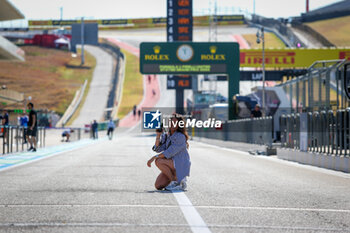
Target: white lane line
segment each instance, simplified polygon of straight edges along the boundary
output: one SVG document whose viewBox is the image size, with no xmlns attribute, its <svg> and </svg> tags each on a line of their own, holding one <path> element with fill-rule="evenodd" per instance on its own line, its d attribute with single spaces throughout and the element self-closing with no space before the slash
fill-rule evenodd
<svg viewBox="0 0 350 233">
<path fill-rule="evenodd" d="M 207 225 L 197 211 L 183 191 L 174 191 L 172 192 L 178 204 L 177 208 L 179 206 L 187 222 L 193 233 L 211 233 Z M 146 139 L 150 142 L 150 145 L 152 145 L 151 138 Z M 154 153 L 153 150 L 152 153 Z"/>
<path fill-rule="evenodd" d="M 329 170 L 329 169 L 312 166 L 291 161 L 283 160 L 278 158 L 266 156 L 254 156 L 254 158 L 269 160 L 278 163 L 285 165 L 301 168 L 302 168 L 329 175 L 337 176 L 340 177 L 350 179 L 350 174 L 343 173 L 339 171 Z M 252 156 L 250 153 L 230 148 L 222 147 L 215 145 L 210 144 L 203 142 L 197 141 L 193 141 L 191 142 L 202 144 L 206 146 L 211 147 L 213 148 L 227 151 L 246 155 Z"/>
<path fill-rule="evenodd" d="M 31 222 L 7 222 L 3 223 L 0 223 L 0 228 L 19 227 L 19 228 L 28 227 L 188 227 L 188 224 L 151 224 L 153 223 L 145 224 L 126 223 L 122 223 L 114 222 L 116 223 L 90 222 L 79 222 L 75 223 L 73 222 L 69 223 L 61 222 L 39 222 L 35 223 Z M 218 225 L 214 224 L 212 225 L 208 225 L 212 228 L 249 229 L 268 229 L 281 230 L 304 231 L 326 231 L 349 232 L 350 228 L 325 228 L 309 227 L 287 226 L 282 226 L 274 225 L 276 226 L 260 225 L 233 225 L 235 224 L 227 225 Z"/>
<path fill-rule="evenodd" d="M 41 207 L 104 207 L 109 208 L 107 207 L 114 208 L 179 208 L 179 205 L 158 205 L 136 204 L 0 204 L 0 208 L 11 208 L 24 207 L 28 208 Z M 201 206 L 189 205 L 183 204 L 182 207 L 193 207 L 199 209 L 224 209 L 245 210 L 249 210 L 284 211 L 289 211 L 312 212 L 325 212 L 346 213 L 350 213 L 350 209 L 332 209 L 310 208 L 305 208 L 283 207 L 270 207 L 248 206 L 211 206 L 199 205 Z"/>
<path fill-rule="evenodd" d="M 185 194 L 185 193 L 181 191 L 179 192 L 173 191 L 173 194 L 175 197 L 186 220 L 191 228 L 192 232 L 195 233 L 209 233 L 211 232 L 208 227 L 191 202 Z"/>
</svg>

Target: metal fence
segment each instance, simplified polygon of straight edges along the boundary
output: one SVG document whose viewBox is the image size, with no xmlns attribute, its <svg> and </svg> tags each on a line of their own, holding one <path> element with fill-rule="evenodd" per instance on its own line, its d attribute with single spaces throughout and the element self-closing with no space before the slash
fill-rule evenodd
<svg viewBox="0 0 350 233">
<path fill-rule="evenodd" d="M 38 128 L 36 140 L 37 140 L 37 148 L 45 148 L 46 144 L 53 145 L 57 145 L 57 142 L 62 141 L 60 142 L 67 141 L 67 136 L 63 137 L 63 132 L 67 131 L 69 134 L 69 142 L 78 141 L 84 139 L 92 138 L 92 130 L 89 128 L 72 128 L 52 129 L 48 129 L 39 126 Z M 30 145 L 26 137 L 27 135 L 27 127 L 9 125 L 11 126 L 0 126 L 0 154 L 6 154 L 26 151 Z M 50 132 L 54 130 L 56 132 Z M 55 137 L 49 137 L 53 135 Z"/>
<path fill-rule="evenodd" d="M 62 131 L 62 134 L 64 131 L 68 131 L 70 135 L 69 140 L 70 141 L 78 141 L 82 139 L 88 138 L 92 138 L 92 132 L 91 128 L 67 128 L 67 129 Z M 63 137 L 62 138 L 63 140 Z"/>
<path fill-rule="evenodd" d="M 328 61 L 318 61 L 308 68 L 307 74 L 299 76 L 280 85 L 279 86 L 283 88 L 290 102 L 291 109 L 293 113 L 321 111 L 344 109 L 350 106 L 347 98 L 345 92 L 344 82 L 345 76 L 344 68 L 345 60 L 332 60 Z"/>
<path fill-rule="evenodd" d="M 300 113 L 296 113 L 298 114 L 283 115 L 280 120 L 281 124 L 281 146 L 285 148 L 299 149 L 305 151 L 329 154 L 332 154 L 338 156 L 350 156 L 350 108 L 341 110 L 331 111 L 333 110 L 317 112 L 319 111 L 305 113 L 305 117 L 303 120 Z M 302 144 L 306 145 L 303 148 Z"/>
<path fill-rule="evenodd" d="M 5 154 L 17 152 L 24 151 L 28 149 L 29 143 L 25 143 L 26 139 L 25 140 L 27 130 L 25 127 L 19 126 L 13 126 L 9 125 L 11 126 L 0 126 L 0 133 L 1 131 L 0 138 L 0 147 L 1 151 L 0 153 Z M 37 146 L 40 148 L 45 147 L 46 129 L 43 127 L 38 127 L 37 136 L 36 138 L 37 142 Z"/>
<path fill-rule="evenodd" d="M 261 118 L 252 118 L 228 121 L 223 124 L 221 128 L 200 128 L 190 129 L 189 132 L 191 132 L 193 137 L 202 137 L 221 140 L 238 142 L 258 144 L 261 145 L 271 145 L 273 138 L 273 117 L 263 117 Z"/>
</svg>

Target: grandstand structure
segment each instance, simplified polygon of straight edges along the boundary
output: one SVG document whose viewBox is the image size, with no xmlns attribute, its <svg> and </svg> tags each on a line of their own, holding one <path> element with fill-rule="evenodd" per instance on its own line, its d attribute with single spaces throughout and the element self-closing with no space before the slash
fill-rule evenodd
<svg viewBox="0 0 350 233">
<path fill-rule="evenodd" d="M 17 60 L 24 61 L 24 51 L 8 40 L 1 36 L 0 37 L 0 60 Z M 0 21 L 5 21 L 17 19 L 23 19 L 24 15 L 14 6 L 7 0 L 0 0 Z"/>
</svg>

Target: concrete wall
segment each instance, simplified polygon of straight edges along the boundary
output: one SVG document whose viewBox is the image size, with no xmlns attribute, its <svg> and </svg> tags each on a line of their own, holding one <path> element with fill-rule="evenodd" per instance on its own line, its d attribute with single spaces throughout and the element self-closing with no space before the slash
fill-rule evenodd
<svg viewBox="0 0 350 233">
<path fill-rule="evenodd" d="M 277 152 L 277 157 L 285 160 L 297 162 L 303 164 L 315 166 L 328 169 L 350 173 L 350 158 L 348 157 L 338 156 L 323 154 L 308 152 L 302 152 L 298 150 L 290 149 L 278 149 Z"/>
<path fill-rule="evenodd" d="M 25 59 L 24 57 L 25 53 L 24 51 L 6 39 L 4 37 L 0 36 L 0 59 L 5 60 L 17 60 L 24 61 Z"/>
</svg>

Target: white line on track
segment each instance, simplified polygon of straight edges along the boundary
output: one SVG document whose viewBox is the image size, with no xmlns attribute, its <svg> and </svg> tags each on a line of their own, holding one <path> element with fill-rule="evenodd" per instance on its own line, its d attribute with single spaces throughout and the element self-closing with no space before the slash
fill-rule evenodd
<svg viewBox="0 0 350 233">
<path fill-rule="evenodd" d="M 350 209 L 331 209 L 309 208 L 285 207 L 273 207 L 261 206 L 263 207 L 255 206 L 204 206 L 206 205 L 195 206 L 191 204 L 182 203 L 182 206 L 176 205 L 160 205 L 132 204 L 0 204 L 0 208 L 14 208 L 21 207 L 25 208 L 46 207 L 95 207 L 118 208 L 172 208 L 187 207 L 191 207 L 199 209 L 223 209 L 246 210 L 256 210 L 277 211 L 289 211 L 312 212 L 325 212 L 346 213 L 350 213 Z"/>
<path fill-rule="evenodd" d="M 337 171 L 327 169 L 299 163 L 296 162 L 283 160 L 275 157 L 263 156 L 255 156 L 255 158 L 268 160 L 271 161 L 282 164 L 295 167 L 302 168 L 329 175 L 337 176 L 340 177 L 350 179 L 350 174 L 348 174 Z M 223 150 L 236 153 L 252 156 L 252 155 L 247 152 L 234 149 L 230 148 L 222 147 L 203 142 L 197 141 L 192 141 L 195 143 L 203 144 L 203 145 L 217 149 Z"/>
<path fill-rule="evenodd" d="M 207 225 L 202 218 L 186 195 L 183 191 L 174 191 L 172 192 L 178 204 L 177 208 L 179 206 L 187 222 L 193 233 L 211 233 L 211 232 Z M 152 145 L 151 139 L 147 139 L 150 141 L 150 145 Z"/>
<path fill-rule="evenodd" d="M 74 228 L 81 227 L 168 227 L 188 227 L 187 224 L 146 224 L 124 223 L 120 223 L 116 222 L 114 223 L 92 222 L 67 223 L 63 222 L 52 222 L 48 223 L 40 222 L 35 223 L 31 222 L 19 222 L 15 223 L 10 222 L 6 223 L 0 223 L 0 228 L 10 228 L 17 227 L 21 228 L 26 227 L 76 227 Z M 301 231 L 320 231 L 345 232 L 349 232 L 350 230 L 349 228 L 328 228 L 306 227 L 284 226 L 249 225 L 217 225 L 213 224 L 208 227 L 215 228 L 227 228 L 244 229 L 249 230 L 247 229 L 252 229 L 263 230 L 261 229 L 277 230 Z M 203 232 L 202 230 L 197 232 Z"/>
<path fill-rule="evenodd" d="M 209 233 L 211 232 L 208 227 L 191 202 L 185 194 L 185 193 L 181 191 L 179 192 L 175 192 L 174 190 L 173 194 L 175 197 L 186 220 L 191 228 L 192 232 L 195 233 Z"/>
</svg>

